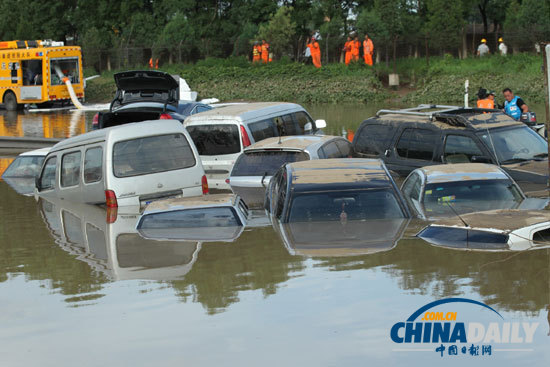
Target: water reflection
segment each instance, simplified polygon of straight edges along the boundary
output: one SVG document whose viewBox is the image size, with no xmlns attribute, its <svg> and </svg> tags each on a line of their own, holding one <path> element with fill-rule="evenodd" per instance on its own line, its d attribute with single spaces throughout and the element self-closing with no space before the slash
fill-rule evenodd
<svg viewBox="0 0 550 367">
<path fill-rule="evenodd" d="M 72 111 L 60 111 L 45 113 L 40 113 L 25 111 L 0 111 L 0 136 L 21 137 L 67 138 L 87 132 L 87 119 L 90 121 L 94 114 L 90 112 Z"/>
<path fill-rule="evenodd" d="M 129 214 L 119 215 L 112 213 L 101 207 L 83 204 L 73 203 L 61 200 L 55 201 L 40 199 L 39 208 L 47 227 L 58 245 L 64 250 L 90 266 L 94 270 L 102 273 L 111 280 L 135 279 L 162 280 L 168 280 L 181 278 L 190 271 L 201 248 L 201 244 L 196 241 L 182 241 L 174 242 L 147 240 L 138 235 L 135 226 L 140 214 Z"/>
</svg>

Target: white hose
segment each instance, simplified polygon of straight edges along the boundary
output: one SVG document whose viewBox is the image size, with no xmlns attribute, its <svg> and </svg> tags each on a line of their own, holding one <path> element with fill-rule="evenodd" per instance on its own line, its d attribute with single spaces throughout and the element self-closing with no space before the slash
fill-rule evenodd
<svg viewBox="0 0 550 367">
<path fill-rule="evenodd" d="M 85 109 L 85 107 L 81 104 L 76 95 L 73 88 L 71 83 L 68 77 L 64 76 L 64 75 L 60 69 L 59 65 L 55 65 L 54 67 L 57 75 L 66 85 L 72 102 L 74 106 L 78 109 Z"/>
</svg>

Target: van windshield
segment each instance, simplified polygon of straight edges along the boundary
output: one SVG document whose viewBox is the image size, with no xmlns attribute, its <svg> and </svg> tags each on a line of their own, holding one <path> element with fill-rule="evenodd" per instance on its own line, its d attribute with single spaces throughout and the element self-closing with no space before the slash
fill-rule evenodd
<svg viewBox="0 0 550 367">
<path fill-rule="evenodd" d="M 113 149 L 113 172 L 116 177 L 125 177 L 142 175 L 173 170 L 183 169 L 194 166 L 196 163 L 193 152 L 186 138 L 183 134 L 168 134 L 163 135 L 140 138 L 115 143 Z"/>
<path fill-rule="evenodd" d="M 231 175 L 234 176 L 272 176 L 283 164 L 288 163 L 309 160 L 309 156 L 307 153 L 299 151 L 259 151 L 242 154 L 236 162 Z"/>
<path fill-rule="evenodd" d="M 241 150 L 240 138 L 238 125 L 234 124 L 206 124 L 204 125 L 194 125 L 186 127 L 192 139 L 195 144 L 200 155 L 205 155 L 209 156 L 216 155 L 232 154 L 239 153 Z"/>
</svg>

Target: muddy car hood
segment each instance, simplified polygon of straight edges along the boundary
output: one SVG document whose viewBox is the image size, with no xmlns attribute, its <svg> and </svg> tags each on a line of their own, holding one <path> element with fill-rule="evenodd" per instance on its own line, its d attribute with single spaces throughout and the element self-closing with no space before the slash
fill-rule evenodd
<svg viewBox="0 0 550 367">
<path fill-rule="evenodd" d="M 549 174 L 548 167 L 548 162 L 547 158 L 542 160 L 537 160 L 508 164 L 504 164 L 501 166 L 520 186 L 525 193 L 533 191 L 545 190 L 547 187 L 547 183 Z"/>
</svg>

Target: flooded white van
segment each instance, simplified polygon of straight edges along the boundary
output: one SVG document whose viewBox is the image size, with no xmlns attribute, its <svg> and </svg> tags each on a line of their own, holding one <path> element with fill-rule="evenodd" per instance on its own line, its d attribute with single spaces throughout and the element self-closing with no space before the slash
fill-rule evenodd
<svg viewBox="0 0 550 367">
<path fill-rule="evenodd" d="M 278 136 L 312 134 L 317 133 L 326 126 L 326 122 L 322 120 L 314 121 L 303 107 L 295 103 L 264 102 L 236 104 L 215 109 L 190 116 L 184 121 L 184 125 L 192 138 L 199 152 L 210 186 L 217 189 L 231 189 L 227 180 L 236 160 L 244 148 L 264 139 Z"/>
<path fill-rule="evenodd" d="M 36 194 L 43 197 L 56 197 L 64 200 L 94 204 L 105 204 L 110 207 L 119 206 L 142 206 L 157 199 L 169 197 L 182 197 L 202 195 L 208 192 L 207 180 L 197 151 L 191 139 L 179 121 L 173 120 L 160 120 L 127 124 L 95 131 L 64 140 L 55 145 L 45 159 L 40 175 L 36 181 Z"/>
</svg>

